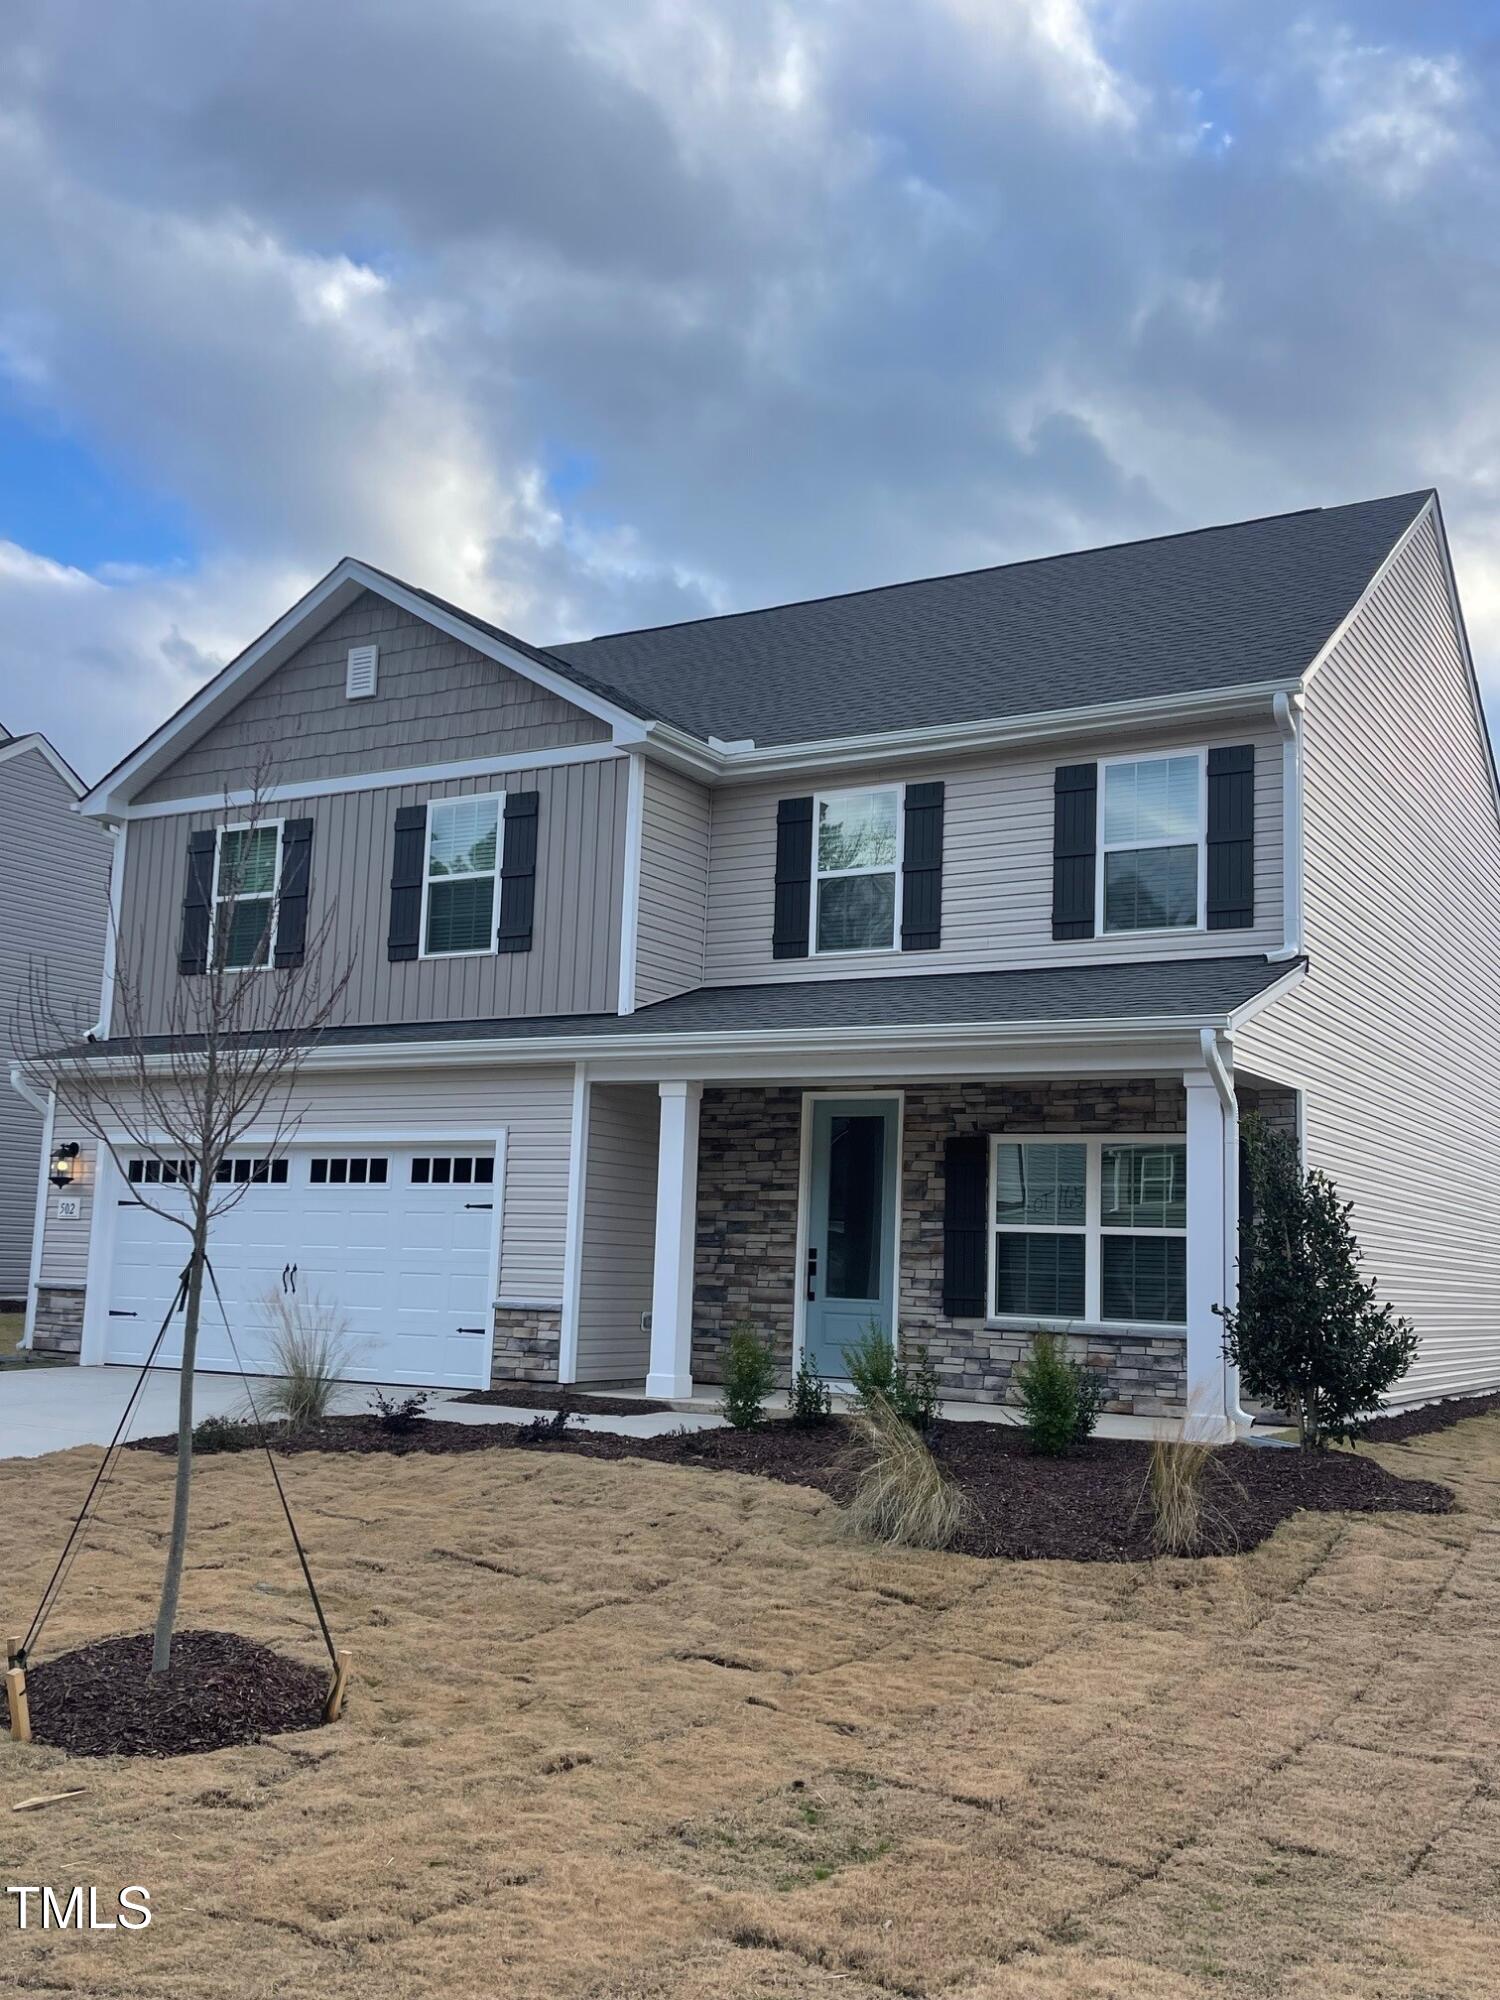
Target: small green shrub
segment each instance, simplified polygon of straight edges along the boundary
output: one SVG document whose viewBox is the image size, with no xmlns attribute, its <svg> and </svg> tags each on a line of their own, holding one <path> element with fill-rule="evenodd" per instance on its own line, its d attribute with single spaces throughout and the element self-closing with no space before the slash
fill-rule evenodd
<svg viewBox="0 0 1500 2000">
<path fill-rule="evenodd" d="M 841 1530 L 851 1536 L 895 1546 L 936 1549 L 948 1547 L 973 1514 L 970 1502 L 938 1464 L 910 1421 L 878 1394 L 856 1408 L 855 1423 L 860 1440 L 854 1491 L 838 1517 Z"/>
<path fill-rule="evenodd" d="M 242 1420 L 222 1415 L 210 1415 L 200 1420 L 193 1428 L 193 1453 L 203 1455 L 238 1452 L 254 1448 L 258 1441 L 255 1425 Z"/>
<path fill-rule="evenodd" d="M 831 1417 L 832 1405 L 831 1392 L 805 1349 L 793 1379 L 791 1395 L 791 1415 L 794 1423 L 805 1428 L 816 1426 L 827 1421 Z"/>
<path fill-rule="evenodd" d="M 429 1394 L 424 1391 L 416 1391 L 398 1399 L 377 1388 L 372 1394 L 371 1405 L 382 1430 L 388 1434 L 398 1436 L 411 1434 L 424 1416 Z"/>
<path fill-rule="evenodd" d="M 872 1322 L 857 1343 L 844 1350 L 843 1357 L 859 1410 L 867 1412 L 878 1405 L 890 1408 L 906 1422 L 924 1433 L 929 1430 L 937 1415 L 939 1388 L 926 1346 L 919 1347 L 914 1368 L 897 1360 L 892 1343 L 877 1323 Z"/>
<path fill-rule="evenodd" d="M 721 1409 L 728 1423 L 739 1431 L 756 1427 L 763 1419 L 765 1401 L 775 1382 L 775 1365 L 771 1350 L 751 1322 L 741 1321 L 731 1331 L 726 1357 Z"/>
<path fill-rule="evenodd" d="M 1048 1333 L 1035 1334 L 1031 1354 L 1016 1374 L 1023 1405 L 1023 1424 L 1034 1449 L 1043 1455 L 1063 1456 L 1084 1442 L 1094 1429 L 1104 1402 L 1105 1386 L 1099 1375 L 1065 1356 L 1058 1337 Z"/>
</svg>

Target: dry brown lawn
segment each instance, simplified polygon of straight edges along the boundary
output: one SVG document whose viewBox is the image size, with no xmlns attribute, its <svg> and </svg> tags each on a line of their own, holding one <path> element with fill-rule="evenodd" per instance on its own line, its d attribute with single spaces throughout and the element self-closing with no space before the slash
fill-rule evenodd
<svg viewBox="0 0 1500 2000">
<path fill-rule="evenodd" d="M 962 2000 L 1181 2000 L 1208 1994 L 1315 2000 L 1490 2000 L 1500 1989 L 1500 1416 L 1381 1453 L 1388 1465 L 1454 1483 L 1465 1510 L 1450 1516 L 1297 1516 L 1252 1556 L 1144 1566 L 1025 1564 L 861 1552 L 830 1534 L 828 1501 L 810 1492 L 730 1475 L 505 1451 L 448 1457 L 289 1459 L 284 1472 L 357 1679 L 345 1722 L 310 1735 L 173 1762 L 84 1761 L 0 1742 L 0 1803 L 81 1783 L 83 1799 L 3 1820 L 5 1882 L 149 1887 L 152 1928 L 92 1936 L 14 1929 L 14 1898 L 0 1902 L 0 1992 L 206 1999 L 431 1995 L 675 2000 L 869 2000 L 894 1993 Z M 202 1461 L 185 1622 L 229 1625 L 316 1659 L 317 1644 L 262 1460 Z M 147 1622 L 167 1509 L 170 1462 L 129 1453 L 43 1651 Z M 80 1452 L 0 1466 L 9 1627 L 32 1601 L 97 1457 Z"/>
</svg>

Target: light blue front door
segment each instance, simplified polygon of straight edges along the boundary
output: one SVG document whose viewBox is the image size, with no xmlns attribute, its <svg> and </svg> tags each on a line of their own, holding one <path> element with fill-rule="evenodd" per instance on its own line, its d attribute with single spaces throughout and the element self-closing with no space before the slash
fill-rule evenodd
<svg viewBox="0 0 1500 2000">
<path fill-rule="evenodd" d="M 820 1373 L 835 1380 L 848 1376 L 843 1353 L 875 1325 L 890 1339 L 893 1325 L 893 1258 L 897 1181 L 897 1104 L 892 1098 L 815 1099 L 813 1115 L 807 1269 L 805 1273 L 805 1348 Z"/>
</svg>

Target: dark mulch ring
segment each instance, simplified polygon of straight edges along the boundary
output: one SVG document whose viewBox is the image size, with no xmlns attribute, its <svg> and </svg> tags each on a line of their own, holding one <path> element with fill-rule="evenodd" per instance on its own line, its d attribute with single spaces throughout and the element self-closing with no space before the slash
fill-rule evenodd
<svg viewBox="0 0 1500 2000">
<path fill-rule="evenodd" d="M 1373 1419 L 1367 1425 L 1363 1434 L 1369 1442 L 1400 1443 L 1415 1437 L 1441 1431 L 1469 1418 L 1487 1414 L 1500 1408 L 1500 1393 L 1446 1399 Z"/>
<path fill-rule="evenodd" d="M 152 1636 L 146 1633 L 107 1639 L 29 1666 L 26 1681 L 33 1740 L 85 1756 L 132 1755 L 163 1757 L 203 1752 L 320 1726 L 331 1676 L 232 1632 L 187 1629 L 174 1635 L 170 1670 L 163 1676 L 151 1676 Z"/>
<path fill-rule="evenodd" d="M 516 1383 L 486 1390 L 475 1390 L 450 1399 L 458 1403 L 553 1411 L 565 1407 L 589 1413 L 614 1416 L 665 1413 L 673 1408 L 669 1402 L 648 1399 L 562 1389 L 555 1385 Z"/>
<path fill-rule="evenodd" d="M 1143 1441 L 1093 1438 L 1069 1459 L 1047 1459 L 1034 1453 L 1021 1430 L 997 1423 L 936 1423 L 930 1438 L 937 1458 L 974 1504 L 974 1520 L 953 1546 L 972 1556 L 1087 1561 L 1138 1561 L 1154 1554 L 1146 1482 L 1151 1446 Z M 564 1451 L 610 1461 L 639 1457 L 658 1463 L 757 1475 L 846 1497 L 856 1476 L 853 1427 L 841 1417 L 806 1430 L 777 1419 L 747 1433 L 722 1428 L 639 1439 L 579 1429 L 557 1433 L 540 1418 L 528 1426 L 447 1424 L 424 1419 L 405 1436 L 393 1437 L 369 1417 L 338 1418 L 276 1441 L 278 1452 L 443 1453 L 516 1448 L 538 1453 Z M 1209 1491 L 1214 1526 L 1203 1553 L 1248 1551 L 1297 1510 L 1444 1513 L 1455 1503 L 1448 1487 L 1393 1475 L 1364 1454 L 1233 1445 L 1218 1453 Z M 172 1438 L 143 1440 L 150 1448 L 173 1450 Z"/>
</svg>

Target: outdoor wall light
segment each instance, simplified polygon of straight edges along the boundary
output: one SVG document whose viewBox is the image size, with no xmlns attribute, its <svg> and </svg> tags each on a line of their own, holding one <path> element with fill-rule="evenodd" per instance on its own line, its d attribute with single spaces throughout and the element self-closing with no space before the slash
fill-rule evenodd
<svg viewBox="0 0 1500 2000">
<path fill-rule="evenodd" d="M 50 1180 L 55 1187 L 62 1188 L 69 1186 L 75 1178 L 80 1148 L 79 1142 L 70 1141 L 56 1146 L 51 1163 Z"/>
</svg>

